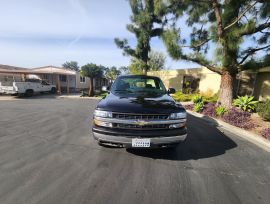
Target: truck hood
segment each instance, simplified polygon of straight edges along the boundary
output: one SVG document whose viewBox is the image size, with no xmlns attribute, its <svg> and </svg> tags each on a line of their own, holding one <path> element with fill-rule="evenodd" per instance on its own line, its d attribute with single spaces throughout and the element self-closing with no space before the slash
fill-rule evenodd
<svg viewBox="0 0 270 204">
<path fill-rule="evenodd" d="M 113 112 L 130 113 L 153 114 L 169 114 L 175 112 L 182 112 L 186 110 L 179 104 L 175 103 L 175 101 L 167 94 L 162 95 L 157 97 L 149 98 L 141 96 L 133 97 L 129 97 L 117 96 L 111 93 L 110 93 L 103 99 L 98 103 L 97 108 L 97 109 L 102 110 L 110 111 Z"/>
</svg>

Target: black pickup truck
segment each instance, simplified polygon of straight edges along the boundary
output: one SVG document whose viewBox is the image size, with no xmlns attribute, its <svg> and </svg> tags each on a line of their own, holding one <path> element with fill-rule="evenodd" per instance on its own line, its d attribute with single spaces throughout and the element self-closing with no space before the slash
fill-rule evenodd
<svg viewBox="0 0 270 204">
<path fill-rule="evenodd" d="M 119 76 L 112 85 L 107 96 L 98 103 L 94 113 L 93 126 L 92 130 L 94 138 L 102 145 L 108 145 L 129 148 L 153 148 L 174 147 L 181 142 L 185 140 L 187 136 L 186 121 L 186 111 L 181 105 L 176 103 L 169 94 L 176 93 L 173 88 L 166 89 L 161 80 L 157 77 L 141 75 L 129 75 L 125 76 Z"/>
</svg>

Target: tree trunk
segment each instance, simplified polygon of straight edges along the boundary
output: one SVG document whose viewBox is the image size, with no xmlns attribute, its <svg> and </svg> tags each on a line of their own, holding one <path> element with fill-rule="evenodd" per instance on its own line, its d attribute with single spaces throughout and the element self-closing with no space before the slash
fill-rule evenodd
<svg viewBox="0 0 270 204">
<path fill-rule="evenodd" d="M 89 96 L 94 96 L 94 92 L 93 83 L 93 79 L 94 78 L 90 77 L 90 81 L 89 90 Z"/>
<path fill-rule="evenodd" d="M 143 70 L 143 74 L 146 75 L 147 75 L 147 69 L 145 67 Z"/>
<path fill-rule="evenodd" d="M 220 102 L 222 106 L 226 107 L 227 109 L 231 107 L 232 106 L 233 94 L 233 76 L 227 71 L 223 71 L 221 75 L 221 80 L 220 91 L 219 102 Z"/>
</svg>

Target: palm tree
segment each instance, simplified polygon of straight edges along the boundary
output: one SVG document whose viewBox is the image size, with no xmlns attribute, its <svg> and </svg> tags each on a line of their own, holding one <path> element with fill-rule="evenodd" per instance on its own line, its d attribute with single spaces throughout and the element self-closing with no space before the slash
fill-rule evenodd
<svg viewBox="0 0 270 204">
<path fill-rule="evenodd" d="M 103 75 L 103 71 L 102 67 L 92 63 L 89 63 L 81 67 L 81 74 L 82 76 L 89 77 L 90 79 L 89 92 L 89 96 L 94 96 L 94 92 L 93 83 L 94 78 L 99 77 L 101 77 Z"/>
</svg>

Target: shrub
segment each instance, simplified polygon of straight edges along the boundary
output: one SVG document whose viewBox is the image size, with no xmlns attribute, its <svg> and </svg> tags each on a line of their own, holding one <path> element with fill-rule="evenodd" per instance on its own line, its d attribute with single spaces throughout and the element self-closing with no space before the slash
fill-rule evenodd
<svg viewBox="0 0 270 204">
<path fill-rule="evenodd" d="M 194 104 L 199 103 L 203 102 L 202 101 L 202 96 L 198 95 L 194 95 L 196 96 L 193 96 L 192 100 Z"/>
<path fill-rule="evenodd" d="M 201 93 L 203 100 L 204 103 L 216 103 L 218 101 L 219 93 L 217 93 L 213 94 L 213 91 L 211 89 L 207 89 L 207 91 Z"/>
<path fill-rule="evenodd" d="M 95 95 L 95 97 L 104 98 L 108 95 L 108 92 L 105 92 L 103 91 Z"/>
<path fill-rule="evenodd" d="M 176 93 L 171 96 L 175 99 L 173 100 L 175 100 L 179 102 L 193 101 L 192 100 L 192 99 L 194 95 L 192 94 L 185 94 L 180 91 L 177 91 Z"/>
<path fill-rule="evenodd" d="M 256 109 L 259 115 L 263 120 L 270 121 L 270 101 L 269 99 L 263 102 L 258 103 L 256 107 Z"/>
<path fill-rule="evenodd" d="M 202 91 L 201 94 L 203 97 L 212 97 L 214 94 L 213 90 L 208 88 L 206 91 Z"/>
<path fill-rule="evenodd" d="M 223 116 L 225 114 L 226 110 L 226 108 L 222 106 L 217 106 L 219 107 L 216 107 L 215 111 L 218 116 Z"/>
<path fill-rule="evenodd" d="M 245 129 L 251 129 L 255 127 L 251 120 L 251 114 L 248 112 L 234 108 L 233 108 L 229 110 L 224 114 L 223 119 L 226 122 L 232 125 Z"/>
<path fill-rule="evenodd" d="M 195 103 L 193 109 L 193 111 L 197 112 L 201 112 L 203 108 L 203 103 L 201 102 L 197 102 L 199 103 Z"/>
<path fill-rule="evenodd" d="M 267 129 L 264 129 L 261 131 L 261 135 L 265 138 L 269 140 L 270 140 L 270 128 L 265 128 Z"/>
<path fill-rule="evenodd" d="M 174 94 L 172 94 L 172 98 L 173 97 L 175 101 L 182 102 L 193 101 L 194 98 L 196 98 L 195 100 L 198 100 L 196 99 L 203 101 L 205 103 L 216 103 L 218 99 L 218 94 L 215 94 L 211 96 L 207 95 L 200 96 L 197 94 L 187 94 L 180 92 L 182 91 L 178 91 Z"/>
<path fill-rule="evenodd" d="M 206 103 L 217 103 L 218 99 L 218 94 L 214 94 L 213 96 L 203 96 L 203 102 Z"/>
<path fill-rule="evenodd" d="M 215 108 L 216 108 L 214 103 L 209 103 L 205 105 L 202 111 L 202 114 L 212 117 L 216 117 L 216 115 Z"/>
<path fill-rule="evenodd" d="M 254 101 L 254 97 L 253 96 L 249 96 L 245 95 L 247 96 L 238 96 L 238 98 L 233 101 L 233 105 L 240 108 L 241 109 L 245 111 L 251 111 L 255 110 L 255 107 L 258 102 L 259 101 Z"/>
<path fill-rule="evenodd" d="M 88 96 L 88 93 L 84 90 L 82 90 L 81 93 L 80 97 L 84 97 Z"/>
</svg>

